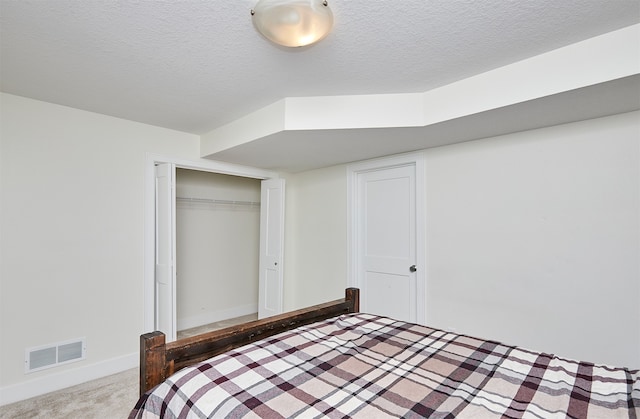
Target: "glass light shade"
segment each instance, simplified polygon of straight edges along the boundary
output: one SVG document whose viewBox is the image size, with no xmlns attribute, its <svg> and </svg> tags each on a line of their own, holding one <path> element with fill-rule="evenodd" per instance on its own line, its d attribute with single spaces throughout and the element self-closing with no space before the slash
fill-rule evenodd
<svg viewBox="0 0 640 419">
<path fill-rule="evenodd" d="M 312 44 L 324 38 L 331 30 L 333 23 L 333 15 L 325 0 L 259 0 L 252 12 L 252 20 L 257 30 L 268 39 L 277 44 L 289 47 L 298 47 Z"/>
</svg>

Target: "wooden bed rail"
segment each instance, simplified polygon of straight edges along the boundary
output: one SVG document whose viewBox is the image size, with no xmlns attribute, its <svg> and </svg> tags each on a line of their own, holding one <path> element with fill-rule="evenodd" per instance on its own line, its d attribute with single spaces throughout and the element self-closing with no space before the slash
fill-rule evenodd
<svg viewBox="0 0 640 419">
<path fill-rule="evenodd" d="M 325 303 L 267 318 L 199 335 L 178 340 L 174 342 L 166 343 L 164 333 L 156 331 L 140 335 L 140 396 L 162 382 L 173 373 L 185 367 L 230 350 L 273 335 L 304 325 L 312 323 L 347 313 L 359 312 L 359 290 L 355 288 L 346 288 L 345 293 L 345 298 Z"/>
</svg>

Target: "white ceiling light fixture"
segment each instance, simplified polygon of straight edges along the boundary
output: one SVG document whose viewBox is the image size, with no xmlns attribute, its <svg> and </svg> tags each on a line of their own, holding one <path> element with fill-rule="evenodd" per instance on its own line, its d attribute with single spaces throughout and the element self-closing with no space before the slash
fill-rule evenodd
<svg viewBox="0 0 640 419">
<path fill-rule="evenodd" d="M 299 47 L 312 44 L 324 38 L 330 31 L 333 25 L 333 15 L 326 0 L 259 0 L 255 7 L 251 11 L 253 23 L 258 31 L 269 40 L 277 44 L 288 47 Z"/>
</svg>

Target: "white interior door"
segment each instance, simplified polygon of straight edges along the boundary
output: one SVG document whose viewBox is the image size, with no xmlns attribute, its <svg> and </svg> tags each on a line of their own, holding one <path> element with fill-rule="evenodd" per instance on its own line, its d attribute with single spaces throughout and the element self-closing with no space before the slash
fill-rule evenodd
<svg viewBox="0 0 640 419">
<path fill-rule="evenodd" d="M 164 163 L 156 165 L 155 172 L 156 219 L 155 268 L 155 329 L 164 332 L 168 341 L 176 341 L 176 244 L 175 239 L 176 235 L 175 218 L 176 208 L 175 185 L 176 169 L 173 163 Z"/>
<path fill-rule="evenodd" d="M 357 191 L 356 201 L 357 255 L 357 282 L 361 290 L 361 311 L 387 316 L 400 320 L 418 322 L 419 301 L 418 271 L 416 252 L 416 168 L 414 164 L 385 168 L 357 173 L 356 183 Z"/>
<path fill-rule="evenodd" d="M 285 184 L 284 179 L 273 178 L 262 181 L 261 192 L 260 244 L 260 257 L 258 317 L 263 318 L 282 313 L 283 309 L 283 254 L 284 232 L 284 202 Z"/>
</svg>

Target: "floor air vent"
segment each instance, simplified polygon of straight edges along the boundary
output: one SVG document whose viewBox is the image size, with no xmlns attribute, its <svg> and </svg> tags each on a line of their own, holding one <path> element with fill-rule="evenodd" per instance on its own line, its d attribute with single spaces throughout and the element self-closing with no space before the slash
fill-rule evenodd
<svg viewBox="0 0 640 419">
<path fill-rule="evenodd" d="M 81 360 L 85 358 L 86 346 L 86 340 L 84 338 L 33 348 L 27 349 L 25 355 L 25 372 L 28 373 L 69 363 Z"/>
</svg>

